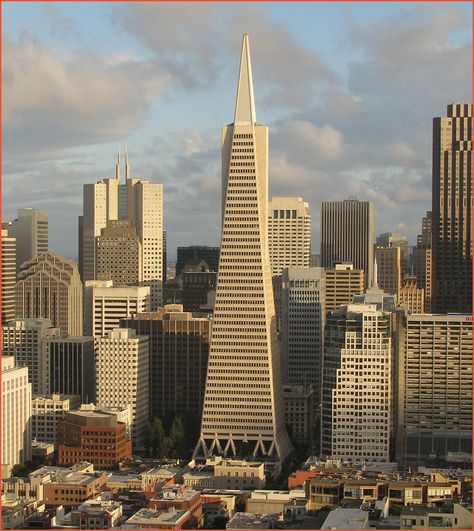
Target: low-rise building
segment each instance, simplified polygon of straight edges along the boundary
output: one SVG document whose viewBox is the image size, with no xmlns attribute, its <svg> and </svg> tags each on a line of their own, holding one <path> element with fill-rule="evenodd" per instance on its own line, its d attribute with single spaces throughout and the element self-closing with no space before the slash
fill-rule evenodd
<svg viewBox="0 0 474 531">
<path fill-rule="evenodd" d="M 246 512 L 259 514 L 278 513 L 283 514 L 284 510 L 284 506 L 295 500 L 304 500 L 305 506 L 306 504 L 305 490 L 299 490 L 285 491 L 263 490 L 254 490 L 246 501 Z"/>
<path fill-rule="evenodd" d="M 317 510 L 326 507 L 334 508 L 339 506 L 343 496 L 345 480 L 341 479 L 336 479 L 321 477 L 317 477 L 308 480 L 306 484 L 309 491 L 308 502 L 308 510 Z"/>
<path fill-rule="evenodd" d="M 366 511 L 358 509 L 347 509 L 338 507 L 330 512 L 320 529 L 345 529 L 343 530 L 369 529 L 369 513 Z"/>
<path fill-rule="evenodd" d="M 109 529 L 117 526 L 122 517 L 122 504 L 113 500 L 89 500 L 78 507 L 77 514 L 79 529 Z"/>
<path fill-rule="evenodd" d="M 100 472 L 93 472 L 81 473 L 73 472 L 61 478 L 43 484 L 43 501 L 47 504 L 68 506 L 78 506 L 88 500 L 93 498 L 98 495 L 105 486 L 107 478 L 106 473 Z"/>
<path fill-rule="evenodd" d="M 234 530 L 243 529 L 255 530 L 262 529 L 275 529 L 280 517 L 278 513 L 270 514 L 259 514 L 244 512 L 237 512 L 229 521 L 226 526 L 226 529 Z"/>
<path fill-rule="evenodd" d="M 196 521 L 199 528 L 202 524 L 202 501 L 199 492 L 188 488 L 184 485 L 167 485 L 162 488 L 162 491 L 153 498 L 148 501 L 148 508 L 165 510 L 188 511 Z"/>
<path fill-rule="evenodd" d="M 265 485 L 265 474 L 264 463 L 241 460 L 232 460 L 223 460 L 215 464 L 214 468 L 215 484 L 215 488 L 238 489 L 262 489 Z"/>
<path fill-rule="evenodd" d="M 141 474 L 142 478 L 142 486 L 143 490 L 147 490 L 158 482 L 165 481 L 170 484 L 179 483 L 181 479 L 181 473 L 179 469 L 174 467 L 155 467 Z"/>
<path fill-rule="evenodd" d="M 140 474 L 128 473 L 112 473 L 108 475 L 106 484 L 107 488 L 113 493 L 116 494 L 124 492 L 128 492 L 130 490 L 136 490 L 140 491 L 143 487 L 143 483 L 142 478 Z"/>
<path fill-rule="evenodd" d="M 373 501 L 381 499 L 385 492 L 386 482 L 382 480 L 373 479 L 357 479 L 346 481 L 344 485 L 344 499 L 348 499 L 366 501 Z"/>
<path fill-rule="evenodd" d="M 455 487 L 447 482 L 428 482 L 426 490 L 426 500 L 428 503 L 433 502 L 433 503 L 442 501 L 452 499 L 454 495 Z"/>
<path fill-rule="evenodd" d="M 395 481 L 389 482 L 388 489 L 388 496 L 391 504 L 399 504 L 404 505 L 419 504 L 423 503 L 423 493 L 424 489 L 422 484 L 411 481 Z"/>
<path fill-rule="evenodd" d="M 34 397 L 32 401 L 32 416 L 31 420 L 32 426 L 32 436 L 34 440 L 45 442 L 56 443 L 57 421 L 64 419 L 65 412 L 80 406 L 81 397 L 78 395 L 69 395 L 53 394 L 51 395 Z"/>
<path fill-rule="evenodd" d="M 205 464 L 203 465 L 198 465 L 193 468 L 191 468 L 183 474 L 183 483 L 188 487 L 193 488 L 199 490 L 207 488 L 214 488 L 215 486 L 214 467 Z"/>
<path fill-rule="evenodd" d="M 472 529 L 472 513 L 468 510 L 459 504 L 455 503 L 454 505 L 439 507 L 429 507 L 424 505 L 418 506 L 412 506 L 402 509 L 400 519 L 400 529 L 425 529 L 430 530 L 439 528 L 450 529 Z"/>
<path fill-rule="evenodd" d="M 32 498 L 28 499 L 24 499 L 11 493 L 2 496 L 1 506 L 2 520 L 2 524 L 1 529 L 20 529 L 25 528 L 25 523 L 31 515 L 38 511 L 43 511 L 45 507 L 39 500 Z"/>
<path fill-rule="evenodd" d="M 47 459 L 53 460 L 54 456 L 55 447 L 53 443 L 39 441 L 33 440 L 31 446 L 31 454 L 33 459 L 37 458 L 38 459 L 43 460 L 43 462 L 49 460 Z"/>
<path fill-rule="evenodd" d="M 129 529 L 134 529 L 138 528 L 143 529 L 157 529 L 174 530 L 188 528 L 193 528 L 195 524 L 193 517 L 188 511 L 174 510 L 167 511 L 150 509 L 141 509 L 126 521 L 124 528 Z"/>
</svg>

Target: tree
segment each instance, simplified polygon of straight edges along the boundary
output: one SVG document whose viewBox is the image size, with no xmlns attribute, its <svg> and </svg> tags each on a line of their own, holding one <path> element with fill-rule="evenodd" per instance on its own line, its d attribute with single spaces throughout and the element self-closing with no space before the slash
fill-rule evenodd
<svg viewBox="0 0 474 531">
<path fill-rule="evenodd" d="M 169 436 L 172 442 L 172 457 L 178 458 L 183 457 L 186 451 L 186 438 L 185 429 L 182 421 L 179 416 L 174 418 L 170 429 Z"/>
<path fill-rule="evenodd" d="M 160 457 L 163 451 L 163 444 L 165 437 L 165 433 L 161 419 L 159 417 L 155 417 L 153 421 L 149 426 L 148 431 L 148 443 L 149 451 L 150 455 L 152 455 Z"/>
</svg>

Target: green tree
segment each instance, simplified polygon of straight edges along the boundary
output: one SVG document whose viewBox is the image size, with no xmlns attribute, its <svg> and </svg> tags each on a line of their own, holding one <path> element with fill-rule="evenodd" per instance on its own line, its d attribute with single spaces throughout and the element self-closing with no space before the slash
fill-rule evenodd
<svg viewBox="0 0 474 531">
<path fill-rule="evenodd" d="M 169 437 L 172 441 L 172 447 L 171 456 L 177 458 L 184 457 L 186 452 L 186 435 L 184 426 L 181 418 L 178 416 L 173 419 L 173 421 L 170 430 Z"/>
<path fill-rule="evenodd" d="M 153 421 L 149 426 L 148 433 L 148 444 L 150 456 L 162 457 L 161 456 L 163 449 L 163 444 L 165 437 L 165 433 L 161 419 L 159 417 L 155 417 Z"/>
</svg>

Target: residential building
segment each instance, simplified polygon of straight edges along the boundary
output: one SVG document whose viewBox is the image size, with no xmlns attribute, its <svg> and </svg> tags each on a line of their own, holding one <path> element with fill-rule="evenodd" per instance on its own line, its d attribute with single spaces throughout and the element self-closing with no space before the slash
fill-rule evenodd
<svg viewBox="0 0 474 531">
<path fill-rule="evenodd" d="M 86 281 L 84 293 L 85 323 L 85 334 L 96 338 L 105 336 L 114 329 L 119 327 L 120 320 L 129 318 L 138 313 L 150 311 L 150 287 L 146 286 L 115 286 L 112 281 Z"/>
<path fill-rule="evenodd" d="M 18 272 L 22 264 L 26 261 L 32 260 L 42 254 L 48 252 L 48 211 L 44 210 L 28 208 L 23 208 L 17 210 L 17 218 L 10 222 L 3 223 L 1 228 L 8 229 L 8 235 L 17 240 L 16 259 L 16 271 Z"/>
<path fill-rule="evenodd" d="M 1 360 L 2 402 L 2 413 L 1 417 L 2 427 L 1 447 L 2 455 L 2 477 L 8 477 L 12 467 L 16 464 L 23 463 L 31 458 L 31 385 L 28 379 L 28 368 L 16 366 L 14 357 L 3 355 Z"/>
<path fill-rule="evenodd" d="M 31 385 L 33 394 L 40 394 L 45 386 L 43 380 L 45 371 L 44 340 L 48 338 L 54 338 L 61 337 L 61 333 L 59 327 L 53 327 L 50 319 L 40 319 L 30 318 L 28 319 L 17 319 L 3 326 L 2 327 L 2 354 L 14 356 L 16 364 L 22 366 L 26 366 L 28 370 L 28 378 Z"/>
<path fill-rule="evenodd" d="M 70 465 L 82 461 L 87 461 L 93 464 L 98 470 L 104 470 L 116 468 L 119 462 L 132 456 L 132 446 L 131 441 L 126 432 L 126 424 L 117 421 L 116 415 L 97 411 L 86 411 L 79 410 L 66 412 L 64 419 L 58 422 L 58 432 L 57 436 L 58 448 L 58 465 Z"/>
<path fill-rule="evenodd" d="M 393 425 L 392 412 L 393 406 L 391 313 L 377 309 L 375 304 L 349 304 L 333 311 L 327 319 L 323 365 L 322 414 L 322 453 L 331 457 L 354 461 L 385 462 L 390 461 L 390 449 Z"/>
<path fill-rule="evenodd" d="M 130 404 L 132 411 L 132 440 L 135 446 L 144 447 L 149 417 L 149 340 L 148 336 L 137 336 L 134 330 L 123 328 L 117 328 L 108 333 L 105 337 L 96 338 L 96 401 L 99 406 L 114 407 Z"/>
<path fill-rule="evenodd" d="M 32 401 L 32 413 L 31 417 L 32 437 L 34 440 L 43 442 L 56 443 L 57 429 L 57 422 L 63 419 L 66 412 L 79 406 L 81 401 L 79 395 L 67 395 L 53 394 L 46 396 L 35 396 Z"/>
<path fill-rule="evenodd" d="M 72 261 L 52 252 L 46 252 L 22 264 L 19 271 L 16 286 L 16 318 L 50 318 L 54 326 L 59 326 L 62 332 L 72 335 L 81 335 L 83 331 L 83 289 L 77 265 Z"/>
<path fill-rule="evenodd" d="M 321 268 L 299 267 L 284 268 L 282 275 L 282 325 L 281 329 L 282 345 L 282 365 L 283 383 L 288 384 L 314 385 L 316 403 L 320 401 L 321 378 L 321 367 L 323 343 L 323 333 L 325 322 L 325 270 Z"/>
<path fill-rule="evenodd" d="M 177 259 L 175 272 L 175 276 L 178 277 L 184 270 L 188 263 L 204 260 L 207 263 L 210 271 L 217 272 L 218 268 L 220 249 L 219 247 L 199 246 L 189 246 L 187 247 L 177 247 Z"/>
<path fill-rule="evenodd" d="M 424 299 L 424 308 L 427 313 L 431 313 L 432 297 L 432 214 L 429 210 L 422 219 L 422 230 L 421 234 L 417 236 L 417 245 L 412 249 L 411 260 L 412 271 L 416 278 L 418 288 L 424 289 L 425 298 Z"/>
<path fill-rule="evenodd" d="M 399 291 L 401 287 L 403 266 L 402 261 L 402 253 L 400 247 L 383 247 L 377 246 L 375 250 L 375 258 L 377 265 L 377 284 L 385 292 L 396 296 L 396 300 L 399 301 Z"/>
<path fill-rule="evenodd" d="M 443 461 L 448 460 L 448 454 L 470 453 L 472 446 L 472 316 L 459 314 L 445 315 L 417 315 L 413 314 L 406 317 L 404 344 L 399 353 L 400 360 L 398 377 L 399 397 L 398 408 L 399 412 L 397 432 L 397 461 L 407 466 L 422 465 L 431 457 Z"/>
<path fill-rule="evenodd" d="M 300 500 L 304 500 L 306 505 L 305 492 L 303 489 L 297 489 L 291 491 L 277 490 L 253 490 L 249 498 L 247 498 L 245 506 L 245 512 L 258 514 L 279 513 L 283 513 L 285 505 L 289 504 L 293 501 Z"/>
<path fill-rule="evenodd" d="M 407 275 L 405 277 L 403 285 L 399 291 L 398 305 L 408 313 L 423 314 L 424 313 L 425 294 L 423 288 L 418 288 L 416 276 Z"/>
<path fill-rule="evenodd" d="M 332 268 L 325 268 L 325 303 L 326 311 L 331 311 L 342 305 L 350 304 L 354 295 L 361 294 L 364 290 L 364 271 L 361 269 L 355 269 L 352 263 L 338 263 Z"/>
<path fill-rule="evenodd" d="M 472 211 L 473 205 L 472 182 L 472 126 L 473 119 L 472 104 L 463 104 L 455 103 L 447 106 L 447 116 L 434 118 L 433 123 L 432 223 L 433 295 L 433 311 L 437 313 L 450 313 L 455 312 L 470 313 L 472 309 Z"/>
<path fill-rule="evenodd" d="M 342 529 L 369 529 L 369 512 L 361 509 L 354 509 L 337 507 L 331 511 L 321 526 L 321 530 Z"/>
<path fill-rule="evenodd" d="M 290 267 L 308 267 L 309 263 L 311 243 L 311 215 L 309 211 L 309 204 L 300 197 L 273 197 L 268 205 L 268 243 L 272 276 L 281 275 L 283 269 Z"/>
<path fill-rule="evenodd" d="M 1 234 L 1 311 L 2 325 L 15 319 L 15 294 L 16 272 L 16 238 L 11 236 L 7 229 L 2 229 Z"/>
<path fill-rule="evenodd" d="M 137 234 L 136 228 L 132 227 L 129 220 L 108 220 L 106 228 L 101 229 L 101 234 L 95 238 L 96 246 L 96 271 L 95 276 L 97 280 L 112 280 L 114 284 L 123 285 L 135 284 L 143 281 L 142 252 L 140 240 Z"/>
<path fill-rule="evenodd" d="M 469 529 L 472 525 L 472 512 L 458 503 L 451 504 L 453 505 L 437 506 L 426 506 L 428 505 L 411 506 L 403 508 L 400 515 L 400 529 L 424 529 L 429 530 L 442 528 L 443 529 Z"/>
<path fill-rule="evenodd" d="M 321 265 L 325 268 L 333 268 L 336 263 L 347 262 L 352 263 L 356 269 L 364 269 L 364 288 L 372 285 L 373 275 L 374 213 L 373 204 L 368 202 L 352 198 L 347 200 L 322 202 L 321 211 Z"/>
<path fill-rule="evenodd" d="M 166 305 L 159 312 L 139 313 L 132 318 L 121 320 L 121 327 L 131 328 L 140 336 L 148 336 L 150 348 L 149 404 L 150 410 L 149 417 L 173 418 L 175 416 L 191 416 L 195 418 L 201 418 L 208 363 L 209 349 L 210 322 L 209 318 L 194 318 L 190 312 L 183 312 L 183 305 Z"/>
<path fill-rule="evenodd" d="M 256 123 L 248 36 L 244 34 L 234 123 L 223 128 L 222 137 L 222 163 L 223 183 L 222 236 L 209 362 L 200 437 L 194 454 L 207 456 L 219 452 L 233 456 L 239 455 L 245 449 L 255 456 L 267 456 L 278 466 L 291 451 L 291 445 L 284 423 L 284 408 L 281 390 L 281 372 L 267 235 L 268 179 L 268 127 Z"/>
<path fill-rule="evenodd" d="M 291 441 L 295 444 L 311 447 L 313 440 L 313 433 L 315 426 L 315 413 L 314 408 L 316 392 L 314 386 L 310 385 L 283 385 L 283 395 L 285 410 L 285 422 L 287 427 L 289 427 L 289 433 Z"/>
<path fill-rule="evenodd" d="M 43 340 L 43 370 L 41 394 L 48 395 L 52 394 L 73 395 L 79 395 L 82 402 L 95 401 L 95 369 L 94 338 L 86 336 L 70 337 L 51 337 Z"/>
</svg>

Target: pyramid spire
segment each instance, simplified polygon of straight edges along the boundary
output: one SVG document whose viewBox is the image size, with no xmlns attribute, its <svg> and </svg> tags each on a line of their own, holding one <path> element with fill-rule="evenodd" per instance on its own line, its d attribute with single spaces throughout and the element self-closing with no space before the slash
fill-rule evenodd
<svg viewBox="0 0 474 531">
<path fill-rule="evenodd" d="M 242 43 L 242 47 L 240 67 L 239 78 L 237 92 L 235 113 L 234 120 L 234 125 L 248 125 L 256 123 L 255 108 L 252 74 L 248 34 L 244 34 Z"/>
<path fill-rule="evenodd" d="M 116 179 L 120 179 L 120 144 L 119 147 L 117 155 L 117 161 L 115 169 L 115 177 Z"/>
</svg>

